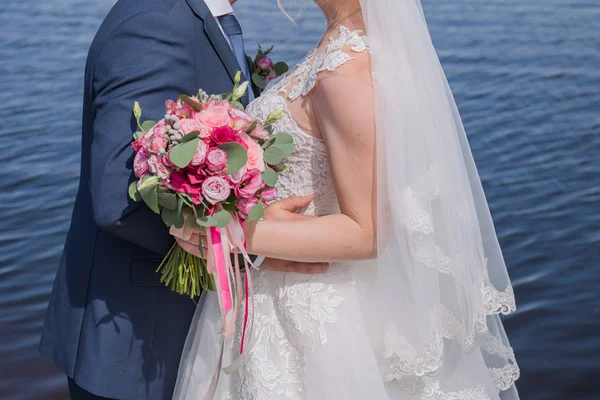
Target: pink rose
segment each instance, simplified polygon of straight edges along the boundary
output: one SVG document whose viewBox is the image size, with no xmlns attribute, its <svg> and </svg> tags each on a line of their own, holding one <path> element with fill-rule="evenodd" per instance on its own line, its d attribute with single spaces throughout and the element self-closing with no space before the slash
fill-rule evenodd
<svg viewBox="0 0 600 400">
<path fill-rule="evenodd" d="M 247 217 L 252 209 L 252 208 L 258 204 L 258 200 L 255 198 L 241 198 L 236 204 L 236 206 L 239 211 L 243 216 Z"/>
<path fill-rule="evenodd" d="M 245 176 L 247 171 L 247 167 L 242 167 L 241 169 L 232 174 L 227 175 L 229 179 L 234 185 L 239 183 L 243 180 Z"/>
<path fill-rule="evenodd" d="M 202 193 L 207 201 L 211 204 L 216 204 L 220 202 L 225 201 L 229 196 L 231 192 L 231 188 L 229 184 L 226 180 L 221 177 L 213 176 L 208 178 L 203 182 L 202 187 Z"/>
<path fill-rule="evenodd" d="M 167 168 L 158 156 L 152 154 L 147 161 L 150 172 L 155 175 L 163 179 L 168 178 L 170 174 Z"/>
<path fill-rule="evenodd" d="M 171 174 L 170 179 L 172 188 L 179 193 L 188 194 L 192 200 L 193 204 L 200 204 L 203 198 L 201 191 L 201 185 L 194 185 L 190 183 L 189 179 L 190 177 L 185 170 L 179 170 L 181 171 L 176 171 Z"/>
<path fill-rule="evenodd" d="M 260 172 L 264 172 L 265 168 L 264 158 L 263 157 L 264 151 L 260 145 L 254 140 L 246 134 L 242 132 L 240 133 L 242 141 L 246 144 L 248 160 L 246 165 L 249 170 L 256 169 L 260 171 Z"/>
<path fill-rule="evenodd" d="M 194 131 L 200 132 L 199 137 L 206 138 L 210 136 L 210 132 L 209 128 L 198 120 L 194 118 L 187 118 L 179 121 L 180 127 L 179 132 L 184 136 Z"/>
<path fill-rule="evenodd" d="M 273 67 L 273 64 L 271 59 L 267 57 L 262 57 L 264 58 L 259 59 L 257 63 L 257 67 L 262 70 L 267 70 Z"/>
<path fill-rule="evenodd" d="M 229 123 L 229 114 L 227 108 L 223 106 L 215 106 L 204 109 L 196 115 L 196 118 L 200 120 L 204 124 L 210 128 L 215 128 L 224 126 Z"/>
<path fill-rule="evenodd" d="M 214 141 L 217 145 L 230 142 L 235 142 L 244 145 L 244 147 L 247 147 L 242 140 L 239 133 L 230 127 L 228 126 L 225 126 L 214 129 L 212 133 L 212 137 Z"/>
<path fill-rule="evenodd" d="M 248 170 L 244 177 L 242 181 L 235 186 L 235 192 L 236 196 L 244 198 L 250 198 L 255 196 L 257 192 L 261 187 L 262 183 L 261 172 L 258 170 Z"/>
<path fill-rule="evenodd" d="M 257 126 L 250 134 L 253 136 L 257 137 L 265 141 L 269 139 L 269 133 L 261 127 L 259 126 Z"/>
<path fill-rule="evenodd" d="M 265 188 L 261 193 L 263 201 L 270 202 L 276 199 L 277 195 L 277 192 L 275 188 Z"/>
<path fill-rule="evenodd" d="M 197 148 L 195 153 L 190 163 L 191 166 L 197 167 L 199 166 L 205 161 L 208 149 L 208 147 L 204 141 L 200 140 L 199 139 Z"/>
<path fill-rule="evenodd" d="M 210 149 L 207 155 L 206 159 L 206 163 L 209 170 L 213 172 L 219 172 L 223 170 L 226 166 L 227 160 L 227 155 L 224 151 L 220 149 L 215 147 Z"/>
<path fill-rule="evenodd" d="M 145 149 L 141 148 L 136 154 L 134 160 L 133 166 L 135 175 L 140 179 L 149 172 L 149 167 L 147 161 L 147 155 Z"/>
</svg>

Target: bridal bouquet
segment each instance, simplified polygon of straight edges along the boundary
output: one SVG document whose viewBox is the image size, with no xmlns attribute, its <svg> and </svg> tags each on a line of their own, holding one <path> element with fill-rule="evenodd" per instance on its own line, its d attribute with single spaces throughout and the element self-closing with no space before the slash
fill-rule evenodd
<svg viewBox="0 0 600 400">
<path fill-rule="evenodd" d="M 259 121 L 245 111 L 239 100 L 247 90 L 248 82 L 240 83 L 241 75 L 235 77 L 232 94 L 209 95 L 201 90 L 196 96 L 181 95 L 176 101 L 167 100 L 166 113 L 162 121 L 141 121 L 142 110 L 136 101 L 133 111 L 139 130 L 134 135 L 132 146 L 135 152 L 133 168 L 137 179 L 129 187 L 129 196 L 136 201 L 143 201 L 151 210 L 160 215 L 174 236 L 189 239 L 194 230 L 207 229 L 208 251 L 205 261 L 186 252 L 175 243 L 157 270 L 162 274 L 160 281 L 178 293 L 194 298 L 204 290 L 218 290 L 224 317 L 242 292 L 240 270 L 236 256 L 232 266 L 230 252 L 241 252 L 245 258 L 245 263 L 249 261 L 245 248 L 244 221 L 262 219 L 265 204 L 276 197 L 275 187 L 279 173 L 285 169 L 284 159 L 293 152 L 293 138 L 287 133 L 272 134 L 271 125 L 282 117 L 282 110 L 275 111 L 264 121 Z"/>
</svg>

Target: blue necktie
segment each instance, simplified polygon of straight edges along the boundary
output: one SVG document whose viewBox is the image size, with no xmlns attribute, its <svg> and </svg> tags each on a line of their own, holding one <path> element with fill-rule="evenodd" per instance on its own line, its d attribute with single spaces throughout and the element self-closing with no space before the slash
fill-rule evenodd
<svg viewBox="0 0 600 400">
<path fill-rule="evenodd" d="M 237 61 L 246 80 L 251 80 L 251 77 L 245 51 L 242 30 L 241 26 L 236 17 L 232 14 L 228 14 L 218 18 L 223 30 L 228 37 L 232 47 L 233 52 Z M 247 93 L 251 102 L 254 98 L 251 81 Z"/>
</svg>

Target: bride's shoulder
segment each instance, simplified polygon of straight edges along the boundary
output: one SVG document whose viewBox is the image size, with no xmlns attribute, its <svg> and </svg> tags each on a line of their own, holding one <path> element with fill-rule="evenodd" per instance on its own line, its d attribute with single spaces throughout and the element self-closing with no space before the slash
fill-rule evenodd
<svg viewBox="0 0 600 400">
<path fill-rule="evenodd" d="M 318 85 L 333 78 L 350 79 L 357 83 L 371 84 L 371 59 L 366 35 L 360 30 L 351 30 L 343 26 L 339 28 L 339 33 L 336 37 L 330 38 L 329 42 L 321 57 L 323 65 L 320 66 L 321 73 L 317 80 L 316 84 Z"/>
</svg>

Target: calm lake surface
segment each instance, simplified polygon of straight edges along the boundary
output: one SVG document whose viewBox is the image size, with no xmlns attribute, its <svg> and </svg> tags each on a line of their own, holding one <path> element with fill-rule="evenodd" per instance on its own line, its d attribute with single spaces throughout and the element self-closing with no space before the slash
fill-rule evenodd
<svg viewBox="0 0 600 400">
<path fill-rule="evenodd" d="M 519 387 L 523 400 L 590 400 L 600 398 L 600 209 L 600 3 L 596 0 L 548 0 L 535 2 L 511 0 L 423 0 L 435 43 L 457 100 L 488 197 L 517 296 L 519 311 L 505 322 L 523 372 Z M 1 0 L 0 21 L 0 253 L 0 398 L 7 400 L 26 399 L 67 399 L 64 376 L 38 355 L 37 348 L 45 308 L 68 226 L 79 174 L 81 101 L 84 64 L 89 44 L 114 0 Z M 256 43 L 277 45 L 273 58 L 294 64 L 318 41 L 325 25 L 317 9 L 309 6 L 293 26 L 277 9 L 275 0 L 240 0 L 236 10 L 245 29 L 249 52 L 254 52 Z M 302 0 L 290 0 L 289 11 L 293 16 Z"/>
</svg>

